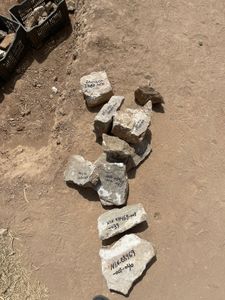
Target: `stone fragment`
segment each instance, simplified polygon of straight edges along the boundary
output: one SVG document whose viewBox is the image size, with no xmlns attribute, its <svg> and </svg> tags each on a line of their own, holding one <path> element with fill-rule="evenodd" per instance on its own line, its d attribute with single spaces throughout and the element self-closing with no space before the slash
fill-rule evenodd
<svg viewBox="0 0 225 300">
<path fill-rule="evenodd" d="M 112 88 L 107 76 L 106 72 L 102 71 L 103 72 L 94 72 L 86 76 L 83 76 L 80 81 L 82 91 L 88 107 L 93 107 L 108 102 L 113 95 L 113 93 Z"/>
<path fill-rule="evenodd" d="M 101 215 L 98 219 L 98 225 L 99 239 L 104 240 L 124 232 L 143 222 L 147 220 L 147 215 L 142 204 L 135 204 L 137 205 L 132 205 L 126 206 L 120 209 L 113 209 Z"/>
<path fill-rule="evenodd" d="M 10 46 L 13 42 L 15 38 L 15 33 L 11 33 L 9 34 L 1 41 L 0 45 L 0 49 L 6 51 Z"/>
<path fill-rule="evenodd" d="M 132 157 L 135 153 L 134 148 L 129 145 L 128 143 L 121 139 L 115 136 L 111 136 L 104 134 L 103 135 L 103 139 L 102 146 L 103 144 L 103 149 L 107 156 L 107 160 L 110 162 L 122 162 L 126 165 L 130 157 Z"/>
<path fill-rule="evenodd" d="M 101 202 L 103 206 L 121 206 L 125 204 L 128 196 L 128 180 L 126 172 L 126 166 L 122 163 L 104 163 L 98 167 L 100 182 L 96 189 L 99 196 Z"/>
<path fill-rule="evenodd" d="M 113 122 L 113 126 L 112 131 L 113 135 L 114 135 L 124 140 L 129 143 L 134 144 L 138 143 L 138 142 L 142 141 L 150 124 L 151 119 L 149 114 L 144 111 L 145 110 L 139 109 L 127 109 L 124 111 L 119 111 L 115 114 Z"/>
<path fill-rule="evenodd" d="M 3 59 L 5 57 L 6 53 L 6 51 L 0 49 L 0 59 Z"/>
<path fill-rule="evenodd" d="M 69 12 L 74 13 L 76 9 L 76 5 L 75 1 L 71 0 L 68 0 L 67 3 L 67 7 Z"/>
<path fill-rule="evenodd" d="M 0 41 L 1 41 L 7 36 L 7 32 L 6 32 L 2 30 L 0 30 Z"/>
<path fill-rule="evenodd" d="M 119 292 L 125 295 L 127 295 L 135 280 L 139 278 L 142 274 L 146 268 L 148 264 L 155 256 L 155 251 L 151 243 L 140 238 L 134 234 L 130 234 L 123 237 L 111 247 L 107 248 L 102 248 L 99 253 L 102 263 L 102 272 L 107 282 L 107 287 L 111 290 Z"/>
<path fill-rule="evenodd" d="M 131 145 L 117 137 L 104 134 L 103 135 L 103 149 L 106 155 L 106 160 L 109 162 L 121 162 L 125 164 L 127 168 L 127 172 L 134 168 L 138 167 L 139 164 L 150 154 L 152 150 L 151 145 L 151 141 L 149 135 L 150 134 L 146 134 L 143 140 L 137 144 Z"/>
<path fill-rule="evenodd" d="M 103 133 L 108 133 L 111 128 L 113 119 L 113 117 L 118 109 L 120 108 L 124 100 L 124 97 L 120 96 L 112 96 L 108 103 L 107 103 L 104 105 L 96 116 L 94 122 L 94 127 L 97 138 L 102 136 Z"/>
<path fill-rule="evenodd" d="M 144 138 L 140 143 L 133 145 L 134 149 L 134 155 L 132 155 L 127 164 L 127 171 L 129 171 L 134 168 L 138 167 L 149 155 L 152 151 L 151 140 L 147 133 Z"/>
<path fill-rule="evenodd" d="M 141 105 L 145 105 L 149 100 L 150 102 L 151 100 L 152 104 L 156 104 L 160 103 L 160 104 L 164 103 L 164 100 L 160 93 L 158 92 L 153 88 L 147 85 L 143 86 L 140 86 L 135 92 L 135 99 L 137 103 Z"/>
<path fill-rule="evenodd" d="M 31 29 L 34 26 L 38 24 L 38 19 L 39 21 L 41 16 L 42 18 L 42 14 L 47 10 L 45 10 L 45 6 L 41 5 L 43 6 L 39 6 L 34 9 L 28 16 L 24 23 L 27 28 L 27 29 Z"/>
<path fill-rule="evenodd" d="M 70 159 L 68 163 L 67 167 L 64 173 L 64 178 L 66 182 L 72 182 L 77 185 L 79 186 L 86 187 L 90 187 L 92 188 L 96 186 L 99 180 L 98 174 L 97 173 L 95 169 L 95 165 L 90 162 L 86 160 L 81 156 L 77 155 L 73 155 Z"/>
<path fill-rule="evenodd" d="M 56 94 L 58 93 L 58 89 L 54 86 L 52 87 L 52 91 L 55 95 Z"/>
</svg>

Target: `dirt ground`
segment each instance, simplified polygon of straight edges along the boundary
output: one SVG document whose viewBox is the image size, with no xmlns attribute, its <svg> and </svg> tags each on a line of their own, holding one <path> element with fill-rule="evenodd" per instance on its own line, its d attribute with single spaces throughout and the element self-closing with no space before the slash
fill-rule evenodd
<svg viewBox="0 0 225 300">
<path fill-rule="evenodd" d="M 149 82 L 165 97 L 165 112 L 154 112 L 152 121 L 153 153 L 130 180 L 130 193 L 128 203 L 142 202 L 150 217 L 148 229 L 138 235 L 153 242 L 157 250 L 157 260 L 138 284 L 134 287 L 129 296 L 130 300 L 170 300 L 225 299 L 224 281 L 225 275 L 225 191 L 223 185 L 225 181 L 225 141 L 222 130 L 225 119 L 224 96 L 225 42 L 223 38 L 225 31 L 225 2 L 221 0 L 173 0 L 86 0 L 78 14 L 71 17 L 72 28 L 66 28 L 50 39 L 42 49 L 35 51 L 30 49 L 10 81 L 2 89 L 0 104 L 0 227 L 9 228 L 16 238 L 14 247 L 23 253 L 23 264 L 32 271 L 33 279 L 38 280 L 48 288 L 51 300 L 89 300 L 98 294 L 103 294 L 111 300 L 122 300 L 123 296 L 109 292 L 102 274 L 98 253 L 101 245 L 97 235 L 96 220 L 104 211 L 95 193 L 79 191 L 67 187 L 63 180 L 63 174 L 68 157 L 72 154 L 80 154 L 93 161 L 102 153 L 101 146 L 95 142 L 95 136 L 92 131 L 95 112 L 88 111 L 80 92 L 79 80 L 81 76 L 93 71 L 106 69 L 115 93 L 126 97 L 126 106 L 134 107 L 133 92 L 139 84 Z M 5 0 L 0 3 L 0 12 L 4 14 L 15 1 Z M 52 94 L 52 86 L 58 87 L 58 94 Z"/>
</svg>

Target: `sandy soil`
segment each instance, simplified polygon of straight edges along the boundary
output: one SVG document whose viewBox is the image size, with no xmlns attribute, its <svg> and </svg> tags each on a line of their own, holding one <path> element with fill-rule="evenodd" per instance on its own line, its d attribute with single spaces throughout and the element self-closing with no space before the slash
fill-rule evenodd
<svg viewBox="0 0 225 300">
<path fill-rule="evenodd" d="M 129 203 L 142 202 L 150 217 L 149 228 L 138 235 L 153 242 L 157 249 L 157 260 L 130 293 L 129 299 L 156 300 L 198 300 L 221 300 L 225 298 L 224 284 L 225 272 L 225 193 L 224 188 L 225 142 L 222 131 L 225 119 L 224 99 L 225 89 L 224 81 L 225 43 L 223 38 L 225 29 L 224 13 L 225 5 L 224 0 L 192 0 L 188 1 L 180 0 L 169 1 L 163 0 L 87 0 L 79 15 L 71 17 L 72 31 L 68 27 L 55 36 L 38 52 L 29 49 L 15 75 L 2 91 L 0 107 L 0 206 L 0 227 L 9 227 L 17 238 L 15 246 L 24 253 L 24 264 L 33 271 L 33 277 L 47 286 L 52 300 L 88 300 L 97 294 L 103 294 L 113 300 L 122 300 L 124 296 L 109 293 L 102 275 L 98 252 L 101 245 L 97 235 L 96 220 L 103 210 L 95 193 L 79 191 L 68 188 L 63 181 L 63 173 L 68 157 L 72 154 L 80 154 L 93 161 L 102 153 L 100 145 L 96 144 L 92 129 L 95 112 L 88 111 L 79 90 L 79 78 L 92 71 L 106 69 L 115 92 L 126 97 L 126 106 L 134 107 L 133 92 L 138 85 L 149 81 L 165 97 L 165 113 L 155 112 L 153 116 L 153 154 L 138 170 L 130 182 Z M 1 14 L 16 1 L 5 1 L 0 6 Z M 52 95 L 51 86 L 56 86 L 60 92 L 56 95 Z"/>
</svg>

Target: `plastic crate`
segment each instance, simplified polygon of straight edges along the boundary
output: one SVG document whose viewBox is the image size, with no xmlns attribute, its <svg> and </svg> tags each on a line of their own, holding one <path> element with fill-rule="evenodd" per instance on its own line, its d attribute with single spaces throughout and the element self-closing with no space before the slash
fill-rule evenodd
<svg viewBox="0 0 225 300">
<path fill-rule="evenodd" d="M 0 80 L 4 80 L 3 81 L 7 80 L 17 64 L 23 53 L 26 45 L 26 35 L 24 31 L 20 25 L 12 20 L 2 16 L 0 16 L 0 30 L 2 30 L 8 33 L 15 33 L 15 38 L 13 42 L 8 49 L 4 58 L 0 59 Z"/>
<path fill-rule="evenodd" d="M 22 27 L 26 33 L 28 39 L 31 43 L 34 48 L 39 48 L 42 46 L 45 39 L 56 32 L 68 22 L 69 22 L 69 15 L 67 7 L 65 0 L 54 0 L 50 1 L 53 2 L 57 5 L 57 9 L 49 15 L 47 19 L 41 24 L 33 27 L 29 30 L 26 29 L 24 22 L 29 14 L 37 7 L 49 2 L 49 0 L 26 0 L 20 4 L 13 6 L 9 11 L 13 19 L 17 21 Z"/>
</svg>

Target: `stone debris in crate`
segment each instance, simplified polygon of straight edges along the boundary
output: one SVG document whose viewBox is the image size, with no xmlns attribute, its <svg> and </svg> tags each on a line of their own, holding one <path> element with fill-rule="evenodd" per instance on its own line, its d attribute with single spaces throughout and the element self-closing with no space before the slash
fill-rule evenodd
<svg viewBox="0 0 225 300">
<path fill-rule="evenodd" d="M 31 30 L 33 26 L 40 25 L 48 18 L 49 15 L 57 9 L 57 5 L 54 3 L 50 1 L 45 4 L 37 7 L 28 15 L 24 23 L 25 26 L 27 30 Z"/>
</svg>

